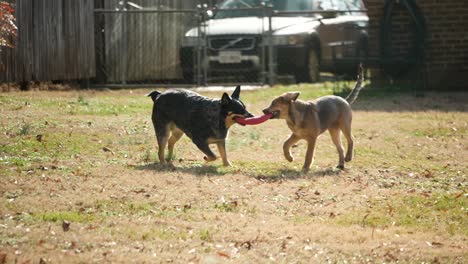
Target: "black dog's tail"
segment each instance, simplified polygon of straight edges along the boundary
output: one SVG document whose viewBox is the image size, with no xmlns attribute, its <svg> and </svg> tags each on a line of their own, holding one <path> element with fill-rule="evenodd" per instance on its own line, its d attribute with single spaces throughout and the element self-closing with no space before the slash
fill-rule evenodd
<svg viewBox="0 0 468 264">
<path fill-rule="evenodd" d="M 350 104 L 352 104 L 357 98 L 361 89 L 362 89 L 362 84 L 364 81 L 364 76 L 362 64 L 359 65 L 359 70 L 357 78 L 357 81 L 355 86 L 351 92 L 345 99 Z"/>
<path fill-rule="evenodd" d="M 147 94 L 148 97 L 152 97 L 151 98 L 153 101 L 154 103 L 155 101 L 161 94 L 160 92 L 156 91 L 152 91 L 151 93 Z"/>
</svg>

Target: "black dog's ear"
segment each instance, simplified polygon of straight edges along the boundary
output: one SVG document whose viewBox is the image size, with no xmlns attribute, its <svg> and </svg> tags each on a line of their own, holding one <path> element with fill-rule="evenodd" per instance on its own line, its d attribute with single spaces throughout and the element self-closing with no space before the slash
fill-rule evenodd
<svg viewBox="0 0 468 264">
<path fill-rule="evenodd" d="M 221 104 L 224 105 L 228 105 L 231 101 L 231 99 L 227 93 L 223 93 L 221 100 Z"/>
<path fill-rule="evenodd" d="M 156 91 L 152 91 L 152 92 L 146 95 L 146 96 L 151 97 L 151 98 L 153 101 L 154 102 L 161 94 L 160 92 Z"/>
<path fill-rule="evenodd" d="M 231 96 L 231 97 L 235 99 L 239 99 L 240 93 L 240 85 L 238 85 L 235 89 Z"/>
</svg>

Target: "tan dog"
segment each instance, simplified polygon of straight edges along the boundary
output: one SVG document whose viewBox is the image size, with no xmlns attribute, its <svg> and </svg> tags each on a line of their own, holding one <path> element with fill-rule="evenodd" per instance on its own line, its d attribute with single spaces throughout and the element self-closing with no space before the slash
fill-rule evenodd
<svg viewBox="0 0 468 264">
<path fill-rule="evenodd" d="M 284 143 L 283 150 L 285 158 L 289 161 L 294 161 L 289 148 L 302 139 L 306 140 L 308 144 L 303 168 L 303 172 L 307 172 L 313 160 L 315 146 L 317 137 L 328 129 L 334 144 L 335 144 L 339 155 L 339 162 L 337 168 L 344 169 L 344 161 L 348 162 L 352 160 L 353 156 L 353 136 L 351 132 L 352 114 L 351 105 L 357 97 L 362 87 L 363 77 L 362 67 L 360 70 L 356 85 L 346 99 L 336 96 L 325 96 L 309 102 L 298 100 L 299 92 L 288 92 L 274 99 L 269 107 L 263 110 L 264 114 L 272 113 L 274 118 L 285 119 L 288 126 L 291 129 L 292 133 Z M 341 131 L 343 132 L 348 144 L 347 152 L 345 157 L 343 146 L 341 142 Z"/>
</svg>

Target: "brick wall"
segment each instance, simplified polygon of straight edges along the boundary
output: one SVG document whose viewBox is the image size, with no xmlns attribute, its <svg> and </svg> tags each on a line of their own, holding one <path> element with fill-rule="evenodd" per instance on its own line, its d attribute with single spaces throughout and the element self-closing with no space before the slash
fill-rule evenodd
<svg viewBox="0 0 468 264">
<path fill-rule="evenodd" d="M 468 0 L 415 0 L 421 11 L 425 19 L 426 27 L 426 41 L 424 50 L 426 61 L 424 65 L 427 76 L 427 87 L 430 89 L 442 90 L 447 89 L 463 89 L 468 90 Z M 405 8 L 400 4 L 394 9 L 393 14 L 391 37 L 391 42 L 393 54 L 398 57 L 403 57 L 407 56 L 413 35 L 410 30 L 412 26 L 410 18 Z M 383 14 L 384 0 L 364 0 L 370 20 L 369 39 L 369 53 L 371 57 L 377 58 L 380 52 L 379 33 Z M 373 66 L 372 72 L 374 77 L 385 79 L 378 66 Z M 414 72 L 410 72 L 405 76 L 400 76 L 401 79 L 410 79 Z"/>
</svg>

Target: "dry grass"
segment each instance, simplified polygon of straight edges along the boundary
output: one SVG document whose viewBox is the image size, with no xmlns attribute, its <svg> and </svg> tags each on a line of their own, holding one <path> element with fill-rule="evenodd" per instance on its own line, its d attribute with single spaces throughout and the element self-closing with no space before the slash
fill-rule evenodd
<svg viewBox="0 0 468 264">
<path fill-rule="evenodd" d="M 232 127 L 228 143 L 228 154 L 234 167 L 223 168 L 220 161 L 204 164 L 202 155 L 185 136 L 176 147 L 176 159 L 172 166 L 160 166 L 156 159 L 156 143 L 150 118 L 151 100 L 143 96 L 148 90 L 116 91 L 48 91 L 14 92 L 0 94 L 0 231 L 0 261 L 5 254 L 7 263 L 38 263 L 41 258 L 47 263 L 142 262 L 208 263 L 323 262 L 361 263 L 366 262 L 420 262 L 465 263 L 467 258 L 468 217 L 467 176 L 467 94 L 428 94 L 423 97 L 382 92 L 365 91 L 355 104 L 354 133 L 357 142 L 355 158 L 343 173 L 334 170 L 338 157 L 328 135 L 320 137 L 312 170 L 308 175 L 299 173 L 306 148 L 302 143 L 292 151 L 297 160 L 290 164 L 282 157 L 281 143 L 290 132 L 282 120 L 272 120 L 258 126 Z M 259 114 L 274 96 L 288 90 L 300 90 L 302 100 L 333 92 L 332 85 L 279 87 L 240 94 L 250 111 Z M 70 223 L 69 232 L 62 229 L 63 220 Z M 208 93 L 213 98 L 221 93 Z"/>
</svg>

